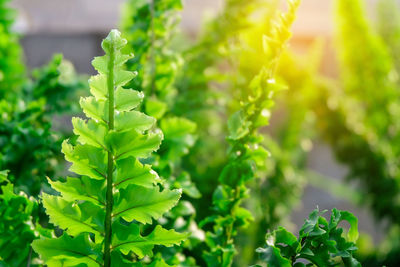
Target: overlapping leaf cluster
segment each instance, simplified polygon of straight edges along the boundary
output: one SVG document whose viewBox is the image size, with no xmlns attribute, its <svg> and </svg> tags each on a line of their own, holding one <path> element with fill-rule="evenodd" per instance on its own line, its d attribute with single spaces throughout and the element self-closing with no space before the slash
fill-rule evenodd
<svg viewBox="0 0 400 267">
<path fill-rule="evenodd" d="M 121 38 L 119 31 L 113 30 L 103 42 L 102 47 L 105 52 L 104 56 L 95 58 L 92 63 L 99 74 L 89 79 L 90 91 L 93 96 L 81 98 L 80 104 L 84 112 L 89 119 L 73 118 L 74 132 L 78 137 L 76 146 L 64 140 L 63 149 L 66 159 L 72 163 L 70 170 L 82 176 L 78 178 L 67 177 L 66 182 L 50 182 L 53 188 L 60 192 L 60 196 L 42 194 L 42 201 L 51 222 L 64 230 L 63 236 L 57 238 L 36 240 L 33 244 L 34 249 L 48 265 L 74 265 L 85 264 L 89 266 L 132 266 L 132 262 L 136 262 L 137 266 L 141 266 L 140 260 L 145 256 L 153 257 L 152 248 L 156 245 L 170 246 L 180 243 L 187 235 L 157 226 L 147 235 L 141 235 L 141 225 L 151 224 L 153 219 L 158 219 L 176 204 L 181 194 L 180 190 L 159 189 L 159 178 L 149 165 L 143 165 L 139 160 L 147 157 L 159 147 L 163 136 L 160 131 L 151 132 L 155 119 L 135 110 L 142 101 L 143 93 L 123 88 L 135 75 L 131 72 L 122 70 L 122 65 L 132 56 L 123 54 L 121 50 L 126 44 L 126 40 Z"/>
<path fill-rule="evenodd" d="M 10 170 L 10 180 L 14 183 L 16 187 L 32 195 L 40 194 L 41 184 L 45 179 L 45 175 L 54 175 L 54 169 L 48 159 L 54 157 L 56 146 L 50 132 L 50 123 L 44 114 L 44 105 L 42 101 L 27 102 L 19 101 L 15 106 L 4 100 L 0 102 L 0 112 L 2 115 L 0 118 L 0 167 L 4 169 L 6 168 Z M 27 153 L 28 150 L 32 152 Z"/>
<path fill-rule="evenodd" d="M 266 56 L 270 59 L 268 65 L 263 68 L 250 84 L 247 97 L 242 100 L 242 107 L 230 117 L 228 124 L 229 134 L 228 139 L 230 143 L 229 154 L 229 161 L 222 171 L 219 177 L 220 184 L 213 195 L 213 207 L 215 214 L 205 219 L 202 224 L 212 223 L 213 231 L 207 232 L 206 242 L 210 249 L 203 254 L 208 266 L 231 266 L 235 252 L 234 238 L 239 228 L 247 225 L 252 219 L 250 212 L 241 206 L 243 200 L 248 194 L 246 183 L 255 178 L 258 166 L 265 166 L 265 157 L 269 154 L 261 144 L 263 138 L 257 131 L 260 127 L 268 125 L 274 94 L 283 87 L 275 82 L 275 72 L 279 57 L 291 34 L 289 29 L 294 20 L 299 1 L 289 1 L 289 11 L 285 14 L 281 14 L 275 26 L 268 35 L 264 36 L 264 45 Z"/>
<path fill-rule="evenodd" d="M 281 226 L 276 230 L 266 235 L 266 246 L 256 250 L 260 255 L 261 262 L 266 263 L 258 266 L 283 267 L 298 266 L 296 267 L 307 266 L 346 266 L 350 267 L 357 266 L 361 266 L 359 262 L 353 256 L 357 248 L 354 242 L 358 239 L 358 226 L 357 218 L 349 212 L 333 209 L 329 222 L 321 215 L 326 212 L 321 212 L 317 209 L 310 213 L 309 217 L 302 226 L 299 232 L 298 238 Z M 343 237 L 343 229 L 337 226 L 343 221 L 347 221 L 350 225 L 347 238 Z"/>
<path fill-rule="evenodd" d="M 182 188 L 184 195 L 189 198 L 197 198 L 201 196 L 195 185 L 191 181 L 190 176 L 181 165 L 182 157 L 188 153 L 196 140 L 195 136 L 196 126 L 192 121 L 180 116 L 176 116 L 172 110 L 176 102 L 177 92 L 175 85 L 176 77 L 182 66 L 182 59 L 179 53 L 171 48 L 171 42 L 174 37 L 179 20 L 179 13 L 182 8 L 181 0 L 155 1 L 129 1 L 125 4 L 123 24 L 124 34 L 127 38 L 129 51 L 135 51 L 135 57 L 126 63 L 129 70 L 138 70 L 138 75 L 133 79 L 131 84 L 135 90 L 144 92 L 148 96 L 144 100 L 144 111 L 157 119 L 157 126 L 164 132 L 164 140 L 159 150 L 153 154 L 152 161 L 155 170 L 165 181 L 164 186 L 170 188 Z M 160 223 L 170 227 L 175 226 L 181 231 L 193 230 L 193 234 L 189 240 L 193 242 L 198 242 L 201 235 L 194 220 L 195 210 L 192 204 L 187 200 L 183 200 L 169 213 L 165 216 L 168 220 Z M 183 247 L 161 248 L 162 253 L 169 263 L 184 265 L 194 265 L 193 261 L 188 259 L 183 260 L 182 249 L 194 246 L 187 241 Z"/>
</svg>

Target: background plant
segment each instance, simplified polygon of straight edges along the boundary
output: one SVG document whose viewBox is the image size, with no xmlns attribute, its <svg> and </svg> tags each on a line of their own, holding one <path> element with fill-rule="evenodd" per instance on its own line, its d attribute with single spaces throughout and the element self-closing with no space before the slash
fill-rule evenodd
<svg viewBox="0 0 400 267">
<path fill-rule="evenodd" d="M 193 233 L 188 241 L 182 247 L 160 248 L 161 252 L 168 263 L 183 266 L 195 266 L 194 259 L 184 259 L 190 248 L 201 240 L 202 234 L 194 220 L 195 210 L 190 201 L 191 198 L 200 198 L 200 193 L 190 178 L 189 174 L 182 166 L 181 162 L 184 155 L 188 154 L 195 141 L 196 124 L 185 118 L 176 115 L 173 110 L 176 102 L 177 94 L 175 82 L 183 61 L 179 52 L 173 49 L 172 42 L 176 32 L 179 20 L 179 13 L 182 8 L 181 0 L 165 1 L 128 1 L 125 5 L 122 26 L 128 41 L 127 51 L 135 51 L 135 57 L 127 62 L 127 69 L 132 70 L 138 70 L 138 74 L 132 81 L 130 86 L 146 94 L 142 110 L 157 119 L 157 126 L 164 132 L 164 140 L 160 148 L 150 159 L 155 171 L 165 180 L 164 187 L 171 188 L 182 188 L 184 199 L 164 217 L 168 220 L 158 222 L 167 227 L 177 227 L 181 231 L 192 231 Z"/>
<path fill-rule="evenodd" d="M 194 202 L 200 220 L 208 216 L 208 208 L 211 204 L 211 197 L 214 189 L 217 185 L 216 178 L 226 162 L 225 152 L 227 148 L 224 138 L 226 128 L 224 123 L 227 103 L 231 97 L 226 89 L 229 78 L 227 71 L 231 44 L 235 42 L 236 36 L 250 26 L 249 21 L 250 17 L 260 5 L 261 1 L 256 0 L 246 1 L 229 0 L 224 2 L 224 7 L 214 18 L 205 24 L 196 42 L 184 50 L 183 54 L 185 59 L 184 64 L 176 82 L 178 93 L 173 112 L 177 114 L 188 118 L 197 124 L 197 141 L 187 156 L 183 160 L 183 165 L 189 172 L 203 196 L 202 200 Z"/>
<path fill-rule="evenodd" d="M 46 234 L 46 230 L 42 229 L 37 222 L 39 211 L 38 202 L 33 198 L 28 196 L 22 192 L 15 194 L 13 185 L 7 178 L 8 171 L 0 171 L 0 184 L 2 184 L 0 192 L 0 214 L 2 219 L 0 225 L 0 262 L 1 266 L 29 266 L 33 263 L 37 263 L 35 265 L 39 263 L 30 247 L 30 243 L 35 239 L 39 237 L 39 234 Z"/>
<path fill-rule="evenodd" d="M 9 0 L 1 0 L 0 3 L 0 70 L 0 98 L 15 99 L 13 93 L 21 89 L 21 85 L 25 77 L 25 69 L 22 60 L 22 50 L 18 42 L 18 36 L 12 31 L 12 27 L 16 13 L 14 10 L 8 7 Z"/>
<path fill-rule="evenodd" d="M 261 259 L 261 261 L 272 267 L 279 266 L 285 267 L 292 266 L 361 266 L 359 262 L 353 256 L 354 252 L 357 248 L 354 242 L 358 239 L 357 219 L 354 215 L 346 211 L 332 210 L 329 222 L 322 216 L 326 211 L 321 212 L 317 209 L 310 213 L 309 217 L 302 226 L 297 237 L 282 227 L 266 235 L 266 243 L 265 247 L 257 249 Z M 350 225 L 347 238 L 343 237 L 343 229 L 338 227 L 339 223 L 346 220 Z M 255 265 L 259 267 L 265 265 Z"/>
<path fill-rule="evenodd" d="M 47 66 L 31 71 L 24 66 L 22 52 L 17 36 L 12 29 L 16 11 L 7 7 L 8 1 L 1 1 L 0 6 L 1 19 L 0 24 L 1 39 L 0 50 L 0 59 L 1 69 L 4 73 L 0 82 L 1 93 L 0 108 L 1 115 L 0 134 L 0 168 L 10 170 L 9 178 L 17 188 L 33 196 L 37 196 L 42 188 L 47 189 L 46 176 L 52 176 L 63 171 L 64 167 L 60 167 L 59 161 L 61 157 L 59 149 L 63 137 L 71 135 L 70 129 L 63 127 L 64 123 L 53 124 L 62 120 L 64 115 L 76 112 L 78 106 L 71 103 L 84 88 L 81 77 L 76 74 L 72 64 L 62 59 L 62 55 L 56 55 Z M 33 74 L 29 78 L 26 73 Z"/>
<path fill-rule="evenodd" d="M 240 205 L 248 193 L 246 183 L 250 180 L 255 178 L 257 167 L 265 167 L 264 158 L 269 154 L 261 144 L 262 136 L 257 132 L 258 128 L 268 124 L 269 116 L 269 110 L 273 104 L 272 98 L 277 90 L 282 87 L 275 82 L 275 72 L 279 57 L 287 41 L 291 35 L 289 29 L 294 20 L 295 13 L 300 1 L 289 1 L 289 9 L 287 13 L 281 15 L 276 25 L 269 35 L 264 37 L 264 46 L 266 55 L 269 59 L 269 65 L 265 66 L 249 85 L 247 97 L 242 100 L 242 107 L 230 117 L 228 124 L 230 148 L 228 156 L 229 160 L 219 176 L 219 185 L 213 195 L 213 209 L 215 214 L 205 219 L 202 224 L 212 223 L 213 231 L 207 231 L 206 242 L 210 250 L 203 253 L 208 266 L 231 266 L 235 252 L 234 238 L 237 234 L 238 228 L 247 226 L 252 219 L 251 213 Z"/>
</svg>

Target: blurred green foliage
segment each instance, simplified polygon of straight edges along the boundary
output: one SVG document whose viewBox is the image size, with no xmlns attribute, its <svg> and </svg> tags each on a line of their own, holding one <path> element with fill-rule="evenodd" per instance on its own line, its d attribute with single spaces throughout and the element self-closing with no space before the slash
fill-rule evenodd
<svg viewBox="0 0 400 267">
<path fill-rule="evenodd" d="M 18 42 L 19 40 L 18 36 L 12 29 L 16 14 L 15 10 L 8 7 L 10 0 L 1 0 L 0 3 L 0 99 L 16 100 L 16 94 L 21 90 L 21 86 L 25 78 L 25 68 L 22 61 L 22 50 Z"/>
<path fill-rule="evenodd" d="M 69 129 L 61 126 L 65 123 L 58 123 L 58 132 L 56 133 L 52 127 L 53 122 L 62 120 L 62 114 L 77 112 L 77 105 L 73 103 L 84 86 L 80 77 L 76 74 L 72 65 L 63 59 L 61 55 L 55 55 L 48 65 L 32 71 L 30 78 L 25 74 L 25 68 L 22 58 L 22 51 L 17 36 L 12 29 L 16 12 L 12 9 L 7 7 L 8 1 L 1 1 L 0 6 L 0 41 L 0 62 L 2 75 L 0 81 L 0 123 L 0 168 L 10 170 L 9 178 L 18 189 L 25 191 L 28 195 L 37 196 L 42 188 L 47 188 L 45 176 L 53 176 L 64 169 L 59 163 L 60 156 L 59 147 L 61 143 L 61 139 L 64 134 L 71 134 Z"/>
<path fill-rule="evenodd" d="M 160 247 L 160 251 L 168 264 L 181 264 L 181 266 L 195 266 L 195 261 L 191 256 L 189 250 L 201 241 L 203 234 L 195 222 L 196 211 L 190 200 L 202 197 L 192 180 L 189 173 L 182 164 L 182 157 L 189 153 L 196 140 L 196 124 L 184 117 L 177 114 L 173 108 L 176 104 L 177 94 L 175 83 L 183 62 L 181 54 L 172 46 L 172 42 L 176 35 L 182 8 L 182 0 L 164 0 L 138 1 L 134 0 L 125 3 L 122 21 L 123 34 L 128 40 L 127 52 L 136 55 L 126 63 L 127 69 L 139 72 L 129 85 L 133 88 L 144 93 L 145 97 L 142 109 L 147 114 L 153 116 L 157 119 L 157 125 L 164 134 L 164 139 L 159 150 L 146 160 L 153 165 L 156 172 L 165 180 L 164 188 L 179 188 L 183 189 L 183 198 L 177 206 L 164 216 L 166 220 L 158 222 L 167 227 L 173 227 L 180 231 L 192 231 L 190 238 L 179 247 Z"/>
<path fill-rule="evenodd" d="M 54 120 L 56 115 L 76 111 L 76 105 L 70 103 L 71 99 L 77 98 L 76 93 L 83 88 L 81 80 L 77 77 L 69 63 L 62 61 L 62 57 L 58 55 L 53 58 L 49 65 L 33 71 L 33 79 L 24 81 L 25 85 L 22 89 L 18 99 L 14 101 L 0 100 L 0 107 L 1 115 L 0 122 L 0 168 L 10 170 L 10 180 L 20 189 L 33 196 L 37 196 L 42 188 L 46 188 L 46 176 L 53 176 L 64 169 L 60 164 L 61 155 L 59 149 L 64 134 L 71 134 L 70 129 L 60 127 L 57 132 L 52 129 L 52 121 L 63 120 L 62 116 Z M 65 123 L 58 123 L 60 126 Z"/>
<path fill-rule="evenodd" d="M 238 230 L 243 227 L 248 227 L 253 218 L 250 212 L 242 206 L 243 199 L 248 197 L 247 183 L 257 177 L 257 169 L 265 169 L 265 159 L 268 155 L 267 151 L 261 144 L 263 137 L 258 133 L 258 129 L 268 124 L 270 116 L 270 110 L 274 103 L 272 99 L 278 91 L 285 87 L 275 82 L 275 74 L 279 58 L 286 45 L 287 41 L 291 35 L 290 28 L 294 20 L 296 11 L 300 3 L 299 1 L 288 1 L 288 13 L 281 14 L 268 35 L 264 35 L 263 44 L 267 63 L 249 85 L 248 90 L 244 90 L 249 94 L 243 97 L 240 109 L 231 115 L 228 121 L 228 134 L 227 138 L 229 142 L 228 161 L 219 175 L 219 184 L 213 195 L 213 214 L 202 221 L 202 225 L 212 224 L 212 231 L 207 231 L 206 243 L 210 249 L 204 252 L 204 258 L 208 266 L 231 266 L 236 252 L 234 240 Z"/>
<path fill-rule="evenodd" d="M 229 70 L 230 47 L 240 32 L 248 28 L 250 17 L 262 1 L 256 0 L 243 1 L 233 0 L 224 1 L 224 6 L 215 17 L 207 22 L 198 37 L 197 41 L 183 52 L 185 60 L 184 64 L 176 83 L 178 90 L 177 100 L 174 109 L 175 113 L 187 117 L 196 123 L 198 139 L 194 147 L 190 150 L 190 154 L 184 158 L 184 165 L 197 185 L 203 196 L 202 201 L 195 202 L 200 220 L 208 215 L 213 191 L 217 184 L 216 179 L 226 162 L 225 153 L 227 145 L 224 139 L 224 134 L 227 130 L 224 121 L 226 117 L 226 106 L 231 98 L 226 88 L 229 78 L 227 74 Z M 252 75 L 252 79 L 256 75 L 260 68 Z"/>
<path fill-rule="evenodd" d="M 327 114 L 318 114 L 326 118 L 324 122 L 321 122 L 323 133 L 335 152 L 339 161 L 347 164 L 350 168 L 349 179 L 357 180 L 365 194 L 364 203 L 369 205 L 379 220 L 387 218 L 394 223 L 400 223 L 400 205 L 394 200 L 398 198 L 400 172 L 397 164 L 400 151 L 396 141 L 399 137 L 400 127 L 398 117 L 400 113 L 399 92 L 396 87 L 397 78 L 392 59 L 387 48 L 380 37 L 368 25 L 359 0 L 337 1 L 337 34 L 341 76 L 343 83 L 343 90 L 327 99 Z"/>
<path fill-rule="evenodd" d="M 356 197 L 347 197 L 371 209 L 379 221 L 389 222 L 387 238 L 380 244 L 375 244 L 367 238 L 361 238 L 356 256 L 366 266 L 398 266 L 400 209 L 399 202 L 399 119 L 400 111 L 398 90 L 400 83 L 400 8 L 394 0 L 379 0 L 377 28 L 367 19 L 362 0 L 336 0 L 336 48 L 339 60 L 340 80 L 336 81 L 319 74 L 321 54 L 324 48 L 318 40 L 311 46 L 307 55 L 301 57 L 291 51 L 284 51 L 276 68 L 276 81 L 290 88 L 275 97 L 277 119 L 273 119 L 271 129 L 261 131 L 250 142 L 268 150 L 248 158 L 243 162 L 238 162 L 234 142 L 241 141 L 251 127 L 248 119 L 240 111 L 255 88 L 249 85 L 262 67 L 271 64 L 271 58 L 263 55 L 262 34 L 270 35 L 274 28 L 273 19 L 280 0 L 226 0 L 221 10 L 205 24 L 195 42 L 180 36 L 183 45 L 177 46 L 175 42 L 183 6 L 181 0 L 130 0 L 123 7 L 122 32 L 129 42 L 125 52 L 134 53 L 135 57 L 127 62 L 126 68 L 139 73 L 128 86 L 144 93 L 145 97 L 140 110 L 158 119 L 156 126 L 164 132 L 165 138 L 160 149 L 150 157 L 141 161 L 152 165 L 165 181 L 164 188 L 183 188 L 183 201 L 158 222 L 167 227 L 192 232 L 192 237 L 181 247 L 155 248 L 168 263 L 183 266 L 206 265 L 200 255 L 209 248 L 202 242 L 204 235 L 196 224 L 214 212 L 220 216 L 210 217 L 216 228 L 206 226 L 208 245 L 214 249 L 208 255 L 208 263 L 212 266 L 210 258 L 225 255 L 226 265 L 232 262 L 233 248 L 231 236 L 235 236 L 236 249 L 240 256 L 234 259 L 234 266 L 244 266 L 256 260 L 255 248 L 263 245 L 265 232 L 288 222 L 289 215 L 302 196 L 304 187 L 309 182 L 332 193 L 333 189 L 324 177 L 308 169 L 307 158 L 315 143 L 321 140 L 329 144 L 339 162 L 349 167 L 346 182 L 334 190 L 347 187 L 348 191 L 337 196 L 351 193 L 355 184 L 360 191 Z M 0 97 L 7 99 L 0 102 L 0 169 L 11 169 L 10 178 L 17 188 L 36 196 L 41 189 L 48 190 L 44 177 L 56 175 L 66 167 L 58 161 L 60 140 L 71 132 L 56 123 L 67 114 L 78 112 L 76 97 L 84 86 L 70 65 L 57 56 L 45 67 L 32 72 L 31 77 L 27 78 L 17 35 L 11 30 L 15 11 L 6 7 L 7 1 L 0 1 Z M 239 230 L 241 224 L 248 225 L 249 211 L 252 215 L 251 227 Z M 270 257 L 276 250 L 269 247 L 265 257 Z M 244 176 L 248 178 L 245 187 L 241 180 Z M 238 183 L 244 186 L 239 190 L 234 186 Z M 227 131 L 231 134 L 226 143 L 225 138 Z M 289 233 L 279 227 L 278 233 Z M 268 107 L 267 118 L 273 107 Z"/>
</svg>

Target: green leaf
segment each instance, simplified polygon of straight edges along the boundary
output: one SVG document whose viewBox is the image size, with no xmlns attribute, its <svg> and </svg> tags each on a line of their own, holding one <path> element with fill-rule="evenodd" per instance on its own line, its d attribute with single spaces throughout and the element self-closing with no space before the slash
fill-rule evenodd
<svg viewBox="0 0 400 267">
<path fill-rule="evenodd" d="M 7 179 L 9 171 L 7 170 L 2 170 L 4 171 L 0 171 L 0 182 L 7 181 L 9 180 Z"/>
<path fill-rule="evenodd" d="M 113 237 L 112 245 L 114 249 L 120 250 L 123 254 L 127 255 L 131 251 L 135 253 L 139 258 L 143 258 L 145 256 L 153 256 L 152 250 L 154 247 L 154 245 L 161 245 L 169 247 L 171 246 L 180 244 L 183 240 L 187 238 L 187 234 L 178 233 L 173 230 L 167 230 L 158 225 L 156 227 L 149 235 L 145 236 L 141 236 L 140 232 L 140 228 L 137 224 L 133 223 L 128 226 L 125 226 L 119 223 L 113 223 L 113 231 L 116 233 Z"/>
<path fill-rule="evenodd" d="M 88 234 L 82 234 L 74 238 L 72 238 L 65 233 L 61 237 L 52 239 L 48 238 L 41 239 L 33 241 L 32 246 L 33 248 L 49 266 L 79 266 L 83 264 L 88 267 L 98 267 L 102 265 L 100 254 L 95 248 L 95 246 L 90 239 Z"/>
<path fill-rule="evenodd" d="M 96 234 L 96 236 L 100 237 L 103 226 L 104 210 L 90 202 L 86 202 L 79 204 L 64 200 L 63 198 L 46 194 L 42 194 L 42 202 L 47 214 L 50 216 L 50 222 L 67 231 L 71 235 L 75 236 L 81 233 L 87 232 Z"/>
<path fill-rule="evenodd" d="M 157 187 L 152 188 L 148 188 L 136 185 L 130 185 L 125 189 L 121 189 L 119 196 L 115 201 L 113 213 L 113 217 L 117 218 L 121 217 L 128 222 L 135 220 L 144 223 L 151 223 L 153 218 L 158 219 L 166 212 L 176 205 L 181 195 L 181 190 L 170 190 L 164 189 L 161 193 Z"/>
<path fill-rule="evenodd" d="M 115 70 L 114 74 L 115 78 L 114 82 L 114 86 L 118 87 L 122 86 L 121 87 L 125 85 L 135 77 L 135 75 L 133 72 L 122 70 Z"/>
<path fill-rule="evenodd" d="M 255 251 L 260 254 L 260 258 L 267 263 L 267 266 L 272 267 L 291 267 L 292 265 L 290 261 L 282 256 L 280 253 L 279 249 L 274 247 L 269 246 L 265 248 L 259 248 Z"/>
<path fill-rule="evenodd" d="M 64 199 L 68 201 L 72 201 L 81 200 L 89 201 L 97 205 L 104 206 L 105 200 L 105 180 L 99 180 L 91 179 L 84 176 L 80 178 L 74 178 L 68 177 L 66 182 L 54 181 L 47 179 L 52 188 L 60 192 Z"/>
<path fill-rule="evenodd" d="M 195 198 L 199 198 L 201 197 L 201 193 L 200 192 L 197 188 L 195 184 L 191 181 L 189 174 L 185 172 L 182 172 L 176 179 L 177 184 L 176 188 L 182 188 L 184 194 L 188 195 L 190 197 Z"/>
<path fill-rule="evenodd" d="M 131 184 L 139 185 L 144 187 L 153 188 L 155 182 L 159 180 L 157 173 L 151 169 L 149 165 L 145 165 L 141 164 L 138 160 L 132 157 L 121 159 L 116 162 L 116 173 L 114 185 L 117 189 L 125 188 Z"/>
<path fill-rule="evenodd" d="M 98 124 L 92 120 L 88 120 L 86 123 L 83 119 L 76 117 L 72 117 L 72 124 L 74 128 L 73 130 L 75 134 L 79 136 L 78 141 L 82 144 L 86 144 L 105 149 L 105 144 L 104 140 L 106 135 L 107 130 L 105 126 Z"/>
<path fill-rule="evenodd" d="M 108 62 L 109 62 L 107 57 L 105 56 L 99 56 L 94 58 L 91 63 L 94 68 L 100 73 L 104 74 L 108 74 Z"/>
<path fill-rule="evenodd" d="M 107 76 L 100 74 L 99 74 L 95 76 L 92 76 L 89 80 L 90 91 L 94 97 L 98 100 L 106 100 L 107 98 Z"/>
<path fill-rule="evenodd" d="M 122 159 L 130 156 L 137 157 L 147 157 L 154 151 L 158 149 L 161 143 L 163 136 L 161 132 L 157 133 L 150 133 L 146 135 L 139 134 L 136 130 L 130 130 L 132 131 L 120 132 L 111 131 L 108 135 L 106 140 L 107 146 L 110 149 L 117 159 Z"/>
<path fill-rule="evenodd" d="M 233 140 L 237 140 L 242 138 L 249 133 L 249 128 L 251 124 L 246 118 L 245 114 L 240 110 L 241 111 L 236 112 L 229 118 L 228 123 L 229 136 L 228 138 Z"/>
<path fill-rule="evenodd" d="M 80 105 L 83 110 L 83 111 L 87 117 L 91 118 L 104 123 L 107 124 L 108 122 L 108 109 L 106 108 L 108 104 L 107 102 L 103 100 L 99 100 L 97 101 L 94 97 L 90 96 L 90 97 L 81 98 L 80 101 Z"/>
<path fill-rule="evenodd" d="M 189 152 L 189 148 L 193 146 L 196 140 L 194 135 L 196 128 L 196 124 L 189 120 L 184 118 L 174 117 L 166 118 L 161 120 L 160 127 L 164 134 L 165 138 L 163 143 L 163 147 L 166 147 L 168 152 L 168 159 L 173 160 L 180 159 L 181 157 Z"/>
<path fill-rule="evenodd" d="M 163 117 L 168 108 L 167 104 L 155 98 L 150 98 L 146 100 L 146 104 L 145 109 L 146 109 L 146 113 L 153 117 L 154 117 L 157 119 L 159 119 Z"/>
<path fill-rule="evenodd" d="M 195 133 L 196 129 L 196 124 L 193 122 L 185 118 L 177 117 L 171 117 L 169 118 L 163 119 L 160 124 L 160 127 L 164 133 L 165 139 L 176 139 L 186 135 L 189 134 Z"/>
<path fill-rule="evenodd" d="M 124 112 L 120 112 L 115 115 L 115 130 L 118 131 L 127 131 L 133 129 L 134 129 L 139 132 L 142 132 L 148 130 L 155 124 L 156 120 L 152 117 L 146 115 L 138 111 L 128 111 Z"/>
<path fill-rule="evenodd" d="M 135 263 L 133 263 L 127 259 L 123 257 L 123 255 L 117 250 L 113 250 L 111 253 L 111 261 L 113 265 L 120 267 L 140 267 L 142 266 L 141 262 Z"/>
<path fill-rule="evenodd" d="M 85 175 L 95 179 L 101 180 L 105 179 L 107 170 L 106 166 L 107 166 L 106 155 L 105 151 L 99 148 L 88 145 L 82 145 L 78 144 L 75 147 L 69 144 L 67 140 L 62 143 L 62 152 L 64 153 L 66 160 L 72 163 L 70 170 L 71 171 L 81 175 Z"/>
<path fill-rule="evenodd" d="M 230 163 L 225 166 L 220 175 L 219 180 L 222 183 L 230 186 L 233 188 L 253 178 L 254 176 L 254 172 L 255 170 L 253 162 L 247 161 L 231 161 Z"/>
<path fill-rule="evenodd" d="M 329 225 L 330 228 L 336 228 L 338 224 L 342 221 L 346 221 L 350 224 L 350 228 L 348 234 L 348 240 L 351 242 L 356 242 L 358 238 L 359 235 L 358 230 L 358 219 L 351 213 L 347 211 L 340 211 L 336 209 L 333 209 L 331 219 Z"/>
<path fill-rule="evenodd" d="M 142 92 L 140 92 L 130 89 L 125 89 L 121 87 L 118 87 L 115 92 L 115 109 L 121 111 L 121 112 L 125 111 L 129 111 L 135 108 L 142 102 L 144 95 Z"/>
</svg>

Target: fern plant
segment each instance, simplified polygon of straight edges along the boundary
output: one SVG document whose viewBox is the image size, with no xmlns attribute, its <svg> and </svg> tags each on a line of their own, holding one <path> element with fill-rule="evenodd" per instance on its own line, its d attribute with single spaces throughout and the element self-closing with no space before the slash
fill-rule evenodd
<svg viewBox="0 0 400 267">
<path fill-rule="evenodd" d="M 208 209 L 211 204 L 212 194 L 219 181 L 213 178 L 218 176 L 226 162 L 225 152 L 227 148 L 224 138 L 226 130 L 224 126 L 225 114 L 225 108 L 232 96 L 226 89 L 227 85 L 235 76 L 229 77 L 226 70 L 231 66 L 230 62 L 231 44 L 236 44 L 236 38 L 249 27 L 251 15 L 266 1 L 254 0 L 242 1 L 234 0 L 226 0 L 223 7 L 213 19 L 206 22 L 195 43 L 183 51 L 185 61 L 176 82 L 178 93 L 173 110 L 174 114 L 186 117 L 197 124 L 197 140 L 190 152 L 183 160 L 183 165 L 196 184 L 203 197 L 200 201 L 194 201 L 198 218 L 203 219 L 208 216 Z"/>
<path fill-rule="evenodd" d="M 273 104 L 273 95 L 283 87 L 275 82 L 275 72 L 279 57 L 291 34 L 289 29 L 295 18 L 295 13 L 300 3 L 299 1 L 289 1 L 289 9 L 287 13 L 281 15 L 270 35 L 264 37 L 264 44 L 266 55 L 270 59 L 269 65 L 264 67 L 250 84 L 247 98 L 243 100 L 241 109 L 234 113 L 230 118 L 228 124 L 229 134 L 227 138 L 230 143 L 228 164 L 224 168 L 219 177 L 220 184 L 213 194 L 213 209 L 215 214 L 205 219 L 202 224 L 212 223 L 214 230 L 207 233 L 206 242 L 210 250 L 203 253 L 208 266 L 231 266 L 235 252 L 234 239 L 239 228 L 247 226 L 252 219 L 251 213 L 240 205 L 248 195 L 247 182 L 255 178 L 257 166 L 265 165 L 264 158 L 269 154 L 261 144 L 262 136 L 256 131 L 261 127 L 268 124 L 269 118 L 269 110 Z"/>
<path fill-rule="evenodd" d="M 77 144 L 73 145 L 65 140 L 62 150 L 67 160 L 72 163 L 70 170 L 80 175 L 80 179 L 68 177 L 64 183 L 49 181 L 54 189 L 60 192 L 60 196 L 42 194 L 42 201 L 51 222 L 65 231 L 59 238 L 45 238 L 33 241 L 33 248 L 49 266 L 67 265 L 110 266 L 142 266 L 140 261 L 144 256 L 153 257 L 152 248 L 156 245 L 172 246 L 179 243 L 186 238 L 186 235 L 157 226 L 147 235 L 141 235 L 141 225 L 151 224 L 153 219 L 158 219 L 178 202 L 182 190 L 161 189 L 156 184 L 160 181 L 156 173 L 147 165 L 143 165 L 140 161 L 159 147 L 162 139 L 162 132 L 151 132 L 155 119 L 135 110 L 143 99 L 143 93 L 123 88 L 135 75 L 131 72 L 122 70 L 122 65 L 132 56 L 120 53 L 127 41 L 121 38 L 118 30 L 112 30 L 102 44 L 105 55 L 94 59 L 92 63 L 99 74 L 91 78 L 89 83 L 92 96 L 81 99 L 80 104 L 84 112 L 89 119 L 73 118 L 74 133 L 78 135 Z"/>
<path fill-rule="evenodd" d="M 251 191 L 251 198 L 244 200 L 244 205 L 252 212 L 254 219 L 250 227 L 240 233 L 238 240 L 246 246 L 240 247 L 239 252 L 241 257 L 236 260 L 241 262 L 240 266 L 253 262 L 256 257 L 255 249 L 265 243 L 264 234 L 266 229 L 274 229 L 280 225 L 290 223 L 290 214 L 301 199 L 308 179 L 307 160 L 307 154 L 312 147 L 315 128 L 315 115 L 309 104 L 314 97 L 316 87 L 313 80 L 315 76 L 314 64 L 309 64 L 316 55 L 308 55 L 304 58 L 294 55 L 289 51 L 285 51 L 281 57 L 278 69 L 277 76 L 285 82 L 289 89 L 276 96 L 276 107 L 273 112 L 286 111 L 280 113 L 279 122 L 274 122 L 272 133 L 264 133 L 264 138 L 262 145 L 267 148 L 271 155 L 266 159 L 265 166 L 258 168 L 258 179 L 250 180 L 247 186 Z"/>
<path fill-rule="evenodd" d="M 181 202 L 164 217 L 168 220 L 158 222 L 166 226 L 180 225 L 178 230 L 185 231 L 198 228 L 194 219 L 196 211 L 189 200 L 202 196 L 192 181 L 189 174 L 181 164 L 182 157 L 189 153 L 190 148 L 194 145 L 196 126 L 193 122 L 181 116 L 176 116 L 172 110 L 174 106 L 177 92 L 174 84 L 182 64 L 181 55 L 171 47 L 171 41 L 177 31 L 176 27 L 179 21 L 179 13 L 182 8 L 181 0 L 155 1 L 128 1 L 124 7 L 123 32 L 127 39 L 129 51 L 135 51 L 135 57 L 126 63 L 129 70 L 139 69 L 138 74 L 133 81 L 132 85 L 136 90 L 145 92 L 147 97 L 144 101 L 144 109 L 146 113 L 157 118 L 157 126 L 164 132 L 164 140 L 159 150 L 153 154 L 151 161 L 155 170 L 165 181 L 164 186 L 170 188 L 182 188 L 185 199 Z M 192 259 L 185 257 L 183 252 L 188 253 L 188 248 L 199 242 L 200 230 L 196 230 L 183 246 L 170 248 L 160 247 L 161 252 L 168 263 L 183 265 L 195 265 Z"/>
<path fill-rule="evenodd" d="M 329 222 L 322 216 L 326 211 L 321 212 L 317 209 L 310 213 L 309 218 L 305 221 L 298 234 L 298 238 L 281 226 L 276 230 L 266 235 L 266 247 L 256 249 L 260 256 L 261 262 L 266 263 L 262 265 L 256 265 L 254 266 L 287 267 L 294 266 L 298 267 L 307 266 L 319 266 L 323 267 L 334 266 L 344 266 L 348 267 L 361 266 L 359 262 L 354 257 L 354 253 L 357 249 L 355 242 L 358 237 L 358 219 L 350 212 L 333 209 L 331 215 Z M 343 235 L 343 229 L 337 226 L 343 221 L 346 221 L 351 225 L 346 239 Z"/>
</svg>

